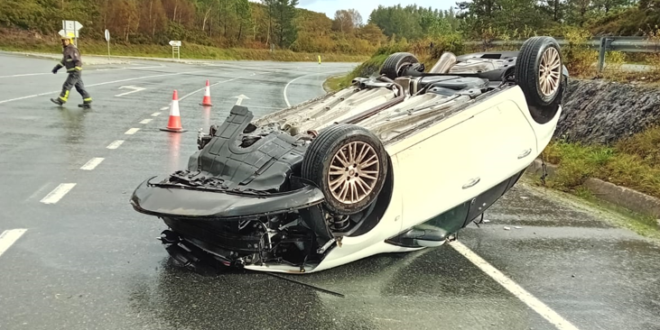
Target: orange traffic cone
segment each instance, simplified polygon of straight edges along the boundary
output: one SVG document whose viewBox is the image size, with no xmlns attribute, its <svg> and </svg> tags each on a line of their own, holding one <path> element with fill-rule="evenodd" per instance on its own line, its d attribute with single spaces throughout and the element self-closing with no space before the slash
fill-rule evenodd
<svg viewBox="0 0 660 330">
<path fill-rule="evenodd" d="M 185 132 L 186 130 L 182 128 L 180 116 L 178 99 L 178 95 L 176 90 L 174 89 L 172 102 L 170 108 L 170 114 L 168 124 L 166 128 L 159 129 L 163 131 L 176 132 Z"/>
<path fill-rule="evenodd" d="M 205 93 L 203 99 L 202 105 L 205 106 L 212 106 L 210 95 L 210 89 L 209 82 L 207 79 L 206 84 Z"/>
</svg>

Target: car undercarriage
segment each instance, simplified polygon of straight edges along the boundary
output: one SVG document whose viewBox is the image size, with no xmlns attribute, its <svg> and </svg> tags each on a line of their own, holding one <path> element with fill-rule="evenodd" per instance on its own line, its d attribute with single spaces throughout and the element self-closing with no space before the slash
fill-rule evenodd
<svg viewBox="0 0 660 330">
<path fill-rule="evenodd" d="M 396 53 L 390 56 L 376 76 L 355 78 L 350 87 L 256 119 L 246 107 L 235 105 L 221 126 L 212 125 L 207 134 L 200 133 L 197 140 L 199 150 L 190 157 L 187 169 L 163 176 L 150 178 L 138 186 L 131 199 L 132 206 L 139 212 L 161 218 L 167 226 L 160 239 L 173 259 L 181 265 L 194 269 L 203 264 L 216 263 L 230 267 L 263 266 L 290 272 L 306 272 L 323 261 L 331 251 L 341 247 L 346 238 L 363 236 L 376 228 L 392 206 L 395 177 L 390 153 L 394 145 L 430 128 L 519 85 L 516 68 L 518 52 L 472 53 L 458 57 L 446 52 L 428 72 L 411 53 Z M 395 245 L 408 250 L 440 245 L 473 219 L 457 221 L 458 227 L 449 230 L 422 224 L 394 232 L 377 243 Z M 504 177 L 489 205 L 515 183 L 523 172 L 516 170 L 511 177 Z M 558 110 L 556 100 L 533 116 L 541 121 L 553 118 Z M 567 74 L 559 65 L 552 71 Z M 557 85 L 558 101 L 564 88 Z"/>
</svg>

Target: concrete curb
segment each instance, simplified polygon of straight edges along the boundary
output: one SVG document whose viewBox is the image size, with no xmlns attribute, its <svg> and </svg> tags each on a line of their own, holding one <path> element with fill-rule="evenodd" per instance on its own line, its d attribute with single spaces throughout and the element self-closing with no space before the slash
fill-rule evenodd
<svg viewBox="0 0 660 330">
<path fill-rule="evenodd" d="M 590 178 L 585 181 L 584 186 L 592 192 L 598 198 L 624 208 L 640 213 L 655 217 L 660 219 L 660 199 L 650 196 L 632 189 L 620 186 L 595 178 Z M 543 173 L 543 168 L 541 159 L 535 159 L 533 163 L 527 168 L 527 173 L 540 177 Z M 551 180 L 556 177 L 556 172 L 559 167 L 558 165 L 550 164 L 546 162 L 546 180 Z"/>
<path fill-rule="evenodd" d="M 330 93 L 335 92 L 331 90 L 328 85 L 328 81 L 333 78 L 345 76 L 347 73 L 343 74 L 339 74 L 327 77 L 322 86 L 324 90 L 326 93 Z"/>
</svg>

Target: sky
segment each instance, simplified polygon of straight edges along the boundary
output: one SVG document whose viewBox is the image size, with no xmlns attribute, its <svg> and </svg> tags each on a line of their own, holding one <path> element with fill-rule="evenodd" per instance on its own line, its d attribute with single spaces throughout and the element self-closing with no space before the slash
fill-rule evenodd
<svg viewBox="0 0 660 330">
<path fill-rule="evenodd" d="M 318 12 L 325 13 L 329 18 L 333 19 L 336 11 L 342 9 L 356 9 L 361 15 L 364 23 L 367 23 L 369 16 L 373 10 L 377 8 L 379 4 L 385 7 L 393 6 L 400 4 L 404 7 L 408 5 L 416 4 L 421 7 L 446 10 L 455 5 L 458 0 L 419 0 L 415 1 L 405 0 L 299 0 L 298 8 L 302 8 Z M 258 2 L 260 0 L 251 0 Z"/>
</svg>

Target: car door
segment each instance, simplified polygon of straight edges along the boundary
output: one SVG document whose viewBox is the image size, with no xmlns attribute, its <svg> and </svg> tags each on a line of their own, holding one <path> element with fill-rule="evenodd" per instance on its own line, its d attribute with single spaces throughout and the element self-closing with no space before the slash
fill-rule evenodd
<svg viewBox="0 0 660 330">
<path fill-rule="evenodd" d="M 404 229 L 428 220 L 476 197 L 510 177 L 532 161 L 528 158 L 535 154 L 536 143 L 534 132 L 518 106 L 513 102 L 506 101 L 495 105 L 467 108 L 473 115 L 430 137 L 405 149 L 397 154 L 401 169 L 395 177 L 395 184 L 401 184 L 404 190 L 402 218 Z"/>
</svg>

